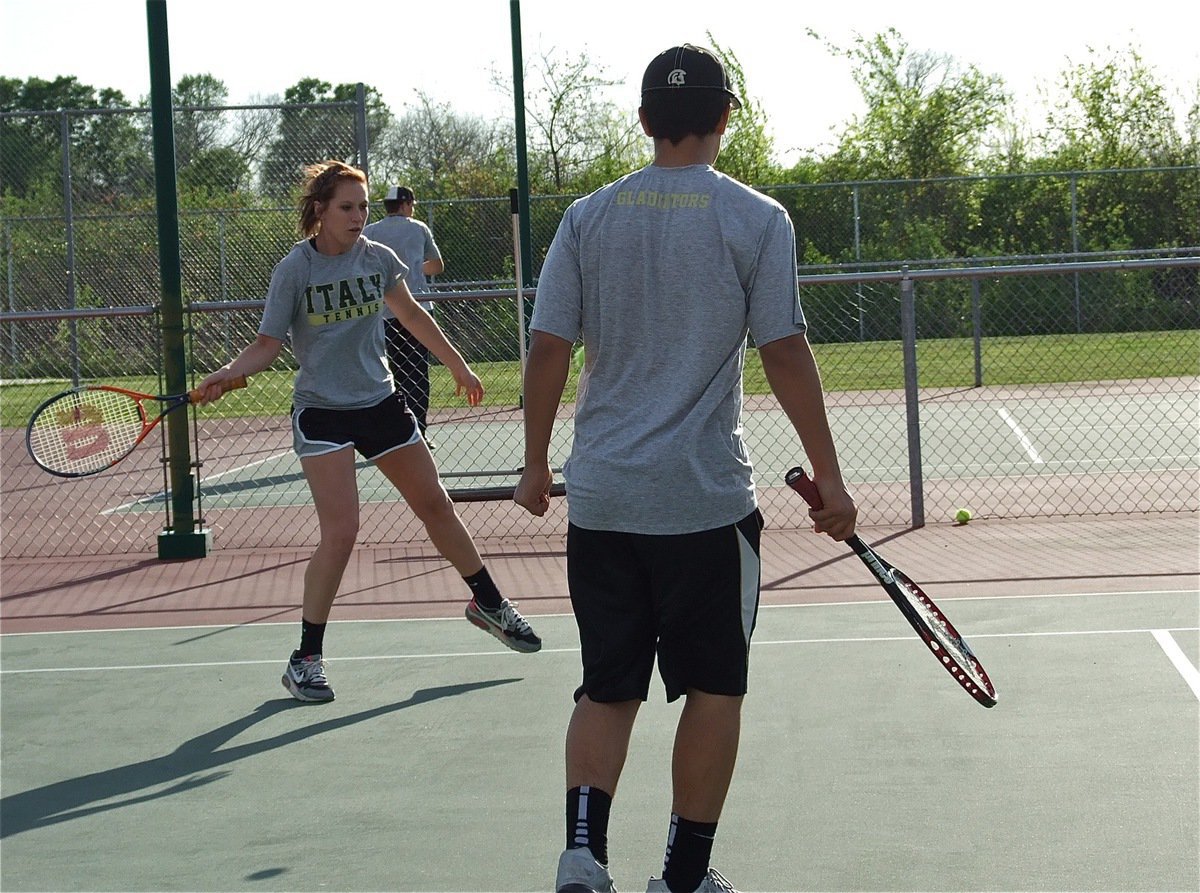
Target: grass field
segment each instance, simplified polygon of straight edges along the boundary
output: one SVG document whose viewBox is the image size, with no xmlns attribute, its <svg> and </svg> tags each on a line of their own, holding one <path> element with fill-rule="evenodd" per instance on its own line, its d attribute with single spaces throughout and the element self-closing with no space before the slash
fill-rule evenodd
<svg viewBox="0 0 1200 893">
<path fill-rule="evenodd" d="M 983 384 L 988 386 L 1171 377 L 1200 375 L 1200 329 L 1168 332 L 1014 337 L 985 339 L 982 350 Z M 902 355 L 899 342 L 816 344 L 814 348 L 827 392 L 901 389 L 904 385 Z M 968 338 L 920 341 L 917 351 L 918 376 L 921 387 L 972 387 L 975 382 L 973 343 Z M 250 391 L 236 393 L 203 410 L 207 417 L 282 415 L 289 410 L 293 372 L 284 369 L 255 375 Z M 23 427 L 37 404 L 68 386 L 67 381 L 12 382 L 0 386 L 0 423 L 5 427 Z M 519 406 L 522 386 L 517 362 L 479 363 L 473 367 L 488 389 L 484 406 Z M 453 381 L 445 369 L 436 365 L 431 371 L 432 407 L 462 406 L 462 399 L 455 397 Z M 757 351 L 749 350 L 746 359 L 745 390 L 748 395 L 770 393 Z M 156 379 L 145 377 L 102 382 L 153 393 L 159 387 Z M 577 375 L 571 371 L 565 399 L 573 397 Z"/>
</svg>

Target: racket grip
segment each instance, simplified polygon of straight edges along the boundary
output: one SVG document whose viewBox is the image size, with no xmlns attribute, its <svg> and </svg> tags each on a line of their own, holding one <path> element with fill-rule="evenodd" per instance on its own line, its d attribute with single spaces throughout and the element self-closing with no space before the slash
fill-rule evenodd
<svg viewBox="0 0 1200 893">
<path fill-rule="evenodd" d="M 248 381 L 246 375 L 241 375 L 221 382 L 221 392 L 225 393 L 232 390 L 239 389 L 247 387 Z M 198 388 L 190 391 L 188 395 L 189 401 L 195 403 L 201 398 L 201 392 Z"/>
<path fill-rule="evenodd" d="M 793 489 L 808 503 L 811 508 L 818 510 L 823 508 L 823 501 L 815 484 L 802 467 L 797 466 L 789 470 L 785 476 L 785 482 Z"/>
</svg>

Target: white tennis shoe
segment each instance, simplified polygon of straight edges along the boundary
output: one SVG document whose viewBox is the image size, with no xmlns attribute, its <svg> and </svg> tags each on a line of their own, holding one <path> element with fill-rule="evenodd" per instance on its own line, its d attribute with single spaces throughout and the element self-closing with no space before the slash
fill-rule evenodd
<svg viewBox="0 0 1200 893">
<path fill-rule="evenodd" d="M 700 884 L 692 893 L 739 893 L 718 871 L 710 867 Z M 668 887 L 662 879 L 650 878 L 646 893 L 671 893 Z"/>
<path fill-rule="evenodd" d="M 617 893 L 607 866 L 596 861 L 591 851 L 586 847 L 566 849 L 561 855 L 559 861 L 555 889 L 556 893 Z"/>
</svg>

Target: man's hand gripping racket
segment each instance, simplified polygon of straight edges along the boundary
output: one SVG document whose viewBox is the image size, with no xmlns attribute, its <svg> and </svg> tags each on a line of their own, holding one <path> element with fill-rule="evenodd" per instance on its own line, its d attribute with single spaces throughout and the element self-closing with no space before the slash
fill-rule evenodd
<svg viewBox="0 0 1200 893">
<path fill-rule="evenodd" d="M 51 398 L 38 407 L 27 426 L 26 443 L 30 456 L 45 471 L 61 477 L 83 477 L 104 471 L 127 457 L 168 414 L 184 406 L 206 402 L 201 387 L 180 395 L 157 396 L 106 385 L 90 385 L 66 391 Z M 246 377 L 241 376 L 217 382 L 222 392 L 246 387 Z M 153 401 L 161 405 L 161 410 L 153 418 L 147 413 L 147 404 Z"/>
<path fill-rule="evenodd" d="M 904 573 L 888 563 L 855 534 L 844 540 L 871 571 L 918 634 L 941 664 L 961 686 L 981 704 L 990 708 L 997 703 L 995 690 L 985 670 L 971 649 L 936 604 Z M 786 473 L 785 482 L 800 494 L 811 507 L 818 510 L 822 507 L 822 500 L 815 484 L 802 468 L 794 467 Z"/>
</svg>

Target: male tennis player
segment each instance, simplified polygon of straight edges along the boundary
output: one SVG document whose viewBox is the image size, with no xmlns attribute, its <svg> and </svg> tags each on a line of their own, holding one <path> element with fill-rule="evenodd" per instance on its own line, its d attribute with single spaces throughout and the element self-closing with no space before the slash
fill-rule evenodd
<svg viewBox="0 0 1200 893">
<path fill-rule="evenodd" d="M 759 599 L 759 515 L 751 461 L 742 436 L 742 371 L 749 332 L 758 348 L 771 388 L 802 441 L 825 507 L 810 513 L 815 529 L 841 541 L 853 533 L 857 509 L 843 482 L 798 294 L 794 230 L 783 206 L 713 169 L 732 110 L 741 107 L 720 61 L 707 50 L 683 44 L 652 59 L 642 79 L 641 124 L 654 143 L 653 163 L 575 202 L 565 213 L 539 278 L 524 385 L 526 465 L 514 499 L 537 516 L 546 513 L 550 497 L 549 441 L 576 339 L 585 343 L 572 450 L 564 469 L 569 506 L 567 581 L 581 640 L 583 673 L 566 737 L 566 848 L 558 862 L 557 893 L 612 892 L 607 853 L 607 821 L 638 709 L 647 695 L 656 655 L 668 702 L 687 696 L 677 726 L 672 769 L 673 800 L 662 877 L 649 879 L 648 891 L 727 893 L 734 888 L 709 865 L 717 825 L 735 765 L 751 635 Z"/>
<path fill-rule="evenodd" d="M 444 272 L 445 264 L 429 226 L 413 217 L 416 201 L 412 188 L 395 184 L 389 188 L 383 200 L 386 217 L 363 228 L 363 236 L 391 247 L 408 268 L 405 279 L 411 293 L 416 296 L 429 292 L 428 277 Z M 436 447 L 426 434 L 430 399 L 429 350 L 385 308 L 383 313 L 389 366 L 398 391 L 415 417 L 422 437 L 431 451 Z M 418 300 L 427 312 L 433 314 L 433 302 Z"/>
</svg>

